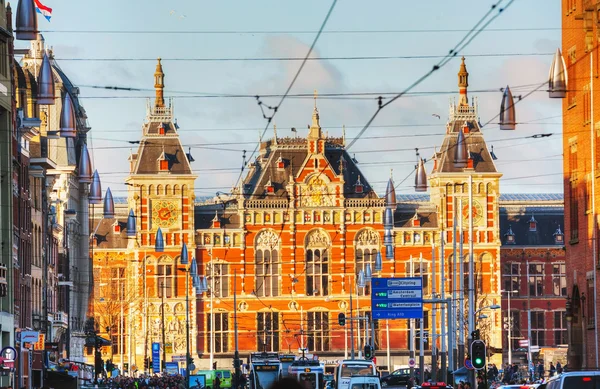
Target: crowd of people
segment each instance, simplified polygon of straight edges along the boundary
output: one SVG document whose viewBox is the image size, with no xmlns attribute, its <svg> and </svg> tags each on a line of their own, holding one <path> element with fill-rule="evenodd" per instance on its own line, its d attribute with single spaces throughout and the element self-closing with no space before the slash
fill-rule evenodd
<svg viewBox="0 0 600 389">
<path fill-rule="evenodd" d="M 117 376 L 118 377 L 104 379 L 99 381 L 100 384 L 106 384 L 109 388 L 120 389 L 185 389 L 185 380 L 183 376 L 179 375 L 152 375 L 154 376 L 147 375 L 143 375 L 139 377 Z"/>
</svg>

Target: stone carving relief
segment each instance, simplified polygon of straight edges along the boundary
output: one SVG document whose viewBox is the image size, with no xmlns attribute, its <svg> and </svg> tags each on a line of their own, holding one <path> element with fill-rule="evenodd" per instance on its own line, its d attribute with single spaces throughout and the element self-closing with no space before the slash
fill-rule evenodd
<svg viewBox="0 0 600 389">
<path fill-rule="evenodd" d="M 310 248 L 313 247 L 325 247 L 329 246 L 330 240 L 328 234 L 324 231 L 320 229 L 316 229 L 309 232 L 306 239 L 306 246 Z"/>
<path fill-rule="evenodd" d="M 256 245 L 255 245 L 257 249 L 271 249 L 275 247 L 278 247 L 279 243 L 279 236 L 274 232 L 270 230 L 262 230 L 258 235 L 256 239 Z"/>
<path fill-rule="evenodd" d="M 356 238 L 357 246 L 379 246 L 379 234 L 375 230 L 371 229 L 362 229 L 358 234 Z"/>
<path fill-rule="evenodd" d="M 321 177 L 317 176 L 310 179 L 307 184 L 303 189 L 301 203 L 303 206 L 312 207 L 333 206 L 333 196 L 329 193 L 329 189 L 326 183 Z"/>
</svg>

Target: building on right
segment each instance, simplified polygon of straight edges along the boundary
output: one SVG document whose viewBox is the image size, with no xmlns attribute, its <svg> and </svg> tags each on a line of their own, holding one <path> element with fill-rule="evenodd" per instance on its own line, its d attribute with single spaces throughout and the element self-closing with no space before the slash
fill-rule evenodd
<svg viewBox="0 0 600 389">
<path fill-rule="evenodd" d="M 597 48 L 600 42 L 600 24 L 596 15 L 600 8 L 599 1 L 583 0 L 562 0 L 562 51 L 568 76 L 568 85 L 563 102 L 563 172 L 565 203 L 565 236 L 567 279 L 566 316 L 568 331 L 568 366 L 573 369 L 600 367 L 599 358 L 598 305 L 598 271 L 600 269 L 598 235 L 599 223 L 598 216 L 597 186 L 600 169 L 600 88 L 600 60 Z"/>
</svg>

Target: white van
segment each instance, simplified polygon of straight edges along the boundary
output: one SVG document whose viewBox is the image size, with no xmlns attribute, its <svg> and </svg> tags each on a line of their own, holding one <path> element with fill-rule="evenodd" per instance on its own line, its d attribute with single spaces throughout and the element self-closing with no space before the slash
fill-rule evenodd
<svg viewBox="0 0 600 389">
<path fill-rule="evenodd" d="M 600 387 L 600 371 L 571 371 L 549 378 L 546 385 L 546 389 L 595 389 Z"/>
<path fill-rule="evenodd" d="M 378 376 L 352 376 L 349 381 L 349 389 L 381 389 L 380 380 Z"/>
<path fill-rule="evenodd" d="M 377 376 L 376 366 L 374 362 L 370 360 L 350 359 L 340 361 L 336 367 L 334 372 L 335 382 L 334 389 L 351 389 L 350 380 L 353 377 L 362 377 Z"/>
</svg>

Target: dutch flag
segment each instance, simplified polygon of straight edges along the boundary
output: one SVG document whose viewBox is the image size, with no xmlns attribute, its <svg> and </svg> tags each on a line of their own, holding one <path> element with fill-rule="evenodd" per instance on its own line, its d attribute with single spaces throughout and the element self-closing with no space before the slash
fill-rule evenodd
<svg viewBox="0 0 600 389">
<path fill-rule="evenodd" d="M 49 7 L 43 4 L 42 4 L 40 0 L 34 0 L 36 5 L 36 9 L 38 13 L 42 14 L 49 22 L 52 14 L 52 8 Z"/>
</svg>

